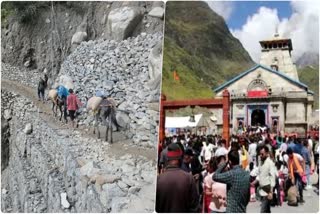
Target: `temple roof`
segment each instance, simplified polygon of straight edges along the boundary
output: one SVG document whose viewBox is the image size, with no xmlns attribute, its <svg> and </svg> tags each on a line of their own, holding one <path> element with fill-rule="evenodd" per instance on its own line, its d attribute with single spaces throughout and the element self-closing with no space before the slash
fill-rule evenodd
<svg viewBox="0 0 320 214">
<path fill-rule="evenodd" d="M 284 73 L 283 72 L 274 70 L 268 67 L 264 66 L 260 64 L 256 64 L 255 66 L 241 73 L 235 77 L 230 80 L 226 82 L 220 86 L 212 90 L 216 93 L 217 93 L 233 83 L 238 80 L 242 78 L 242 77 L 259 68 L 261 68 L 267 71 L 275 74 L 278 75 L 292 83 L 307 90 L 308 92 L 312 92 L 308 90 L 308 86 L 296 80 L 295 80 L 288 76 Z"/>
</svg>

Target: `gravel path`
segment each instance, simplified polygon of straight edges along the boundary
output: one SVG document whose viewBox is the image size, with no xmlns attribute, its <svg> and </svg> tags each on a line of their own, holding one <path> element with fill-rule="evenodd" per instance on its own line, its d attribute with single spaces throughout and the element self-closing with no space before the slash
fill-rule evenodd
<svg viewBox="0 0 320 214">
<path fill-rule="evenodd" d="M 1 88 L 11 91 L 13 91 L 33 101 L 34 104 L 40 109 L 39 116 L 47 122 L 49 126 L 55 129 L 68 130 L 70 127 L 58 120 L 58 118 L 54 118 L 51 108 L 51 100 L 44 103 L 38 100 L 37 93 L 36 89 L 32 88 L 32 87 L 21 84 L 15 81 L 13 81 L 2 78 L 1 81 Z M 130 154 L 136 156 L 140 155 L 147 158 L 149 160 L 156 160 L 157 155 L 156 153 L 156 149 L 146 148 L 139 147 L 132 144 L 131 140 L 124 140 L 122 134 L 114 131 L 114 144 L 110 145 L 110 149 L 109 153 L 110 153 L 116 156 L 121 156 L 126 154 Z M 91 137 L 96 139 L 97 137 L 92 134 L 92 127 L 80 126 L 75 132 L 82 137 Z M 104 137 L 105 127 L 100 127 L 102 132 L 102 140 Z M 118 139 L 123 139 L 120 141 L 116 139 Z"/>
</svg>

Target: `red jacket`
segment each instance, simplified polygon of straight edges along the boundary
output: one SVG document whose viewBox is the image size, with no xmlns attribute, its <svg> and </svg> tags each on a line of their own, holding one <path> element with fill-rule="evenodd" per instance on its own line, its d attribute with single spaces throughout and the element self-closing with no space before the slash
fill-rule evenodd
<svg viewBox="0 0 320 214">
<path fill-rule="evenodd" d="M 71 110 L 75 111 L 79 108 L 78 106 L 80 102 L 79 101 L 75 94 L 70 94 L 67 98 L 67 110 Z"/>
</svg>

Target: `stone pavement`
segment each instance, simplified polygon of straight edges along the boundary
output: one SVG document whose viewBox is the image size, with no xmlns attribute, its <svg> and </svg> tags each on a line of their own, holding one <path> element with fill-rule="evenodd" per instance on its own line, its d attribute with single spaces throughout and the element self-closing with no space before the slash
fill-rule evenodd
<svg viewBox="0 0 320 214">
<path fill-rule="evenodd" d="M 305 203 L 303 204 L 299 204 L 299 206 L 298 207 L 288 206 L 286 201 L 282 205 L 282 206 L 271 207 L 271 212 L 274 213 L 318 213 L 319 211 L 319 196 L 314 190 L 317 188 L 313 186 L 312 189 L 306 190 L 304 190 L 304 194 L 303 192 Z M 254 202 L 250 202 L 248 206 L 247 207 L 247 212 L 250 213 L 259 213 L 260 211 L 260 204 L 262 204 L 258 201 Z M 317 177 L 318 176 L 313 176 L 312 179 L 313 183 L 316 183 Z"/>
</svg>

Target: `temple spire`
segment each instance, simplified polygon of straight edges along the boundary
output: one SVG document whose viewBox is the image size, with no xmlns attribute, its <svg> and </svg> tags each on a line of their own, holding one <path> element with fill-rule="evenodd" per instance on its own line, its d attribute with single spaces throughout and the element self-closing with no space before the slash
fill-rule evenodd
<svg viewBox="0 0 320 214">
<path fill-rule="evenodd" d="M 276 24 L 274 37 L 279 37 L 279 31 L 278 33 L 279 24 Z"/>
</svg>

